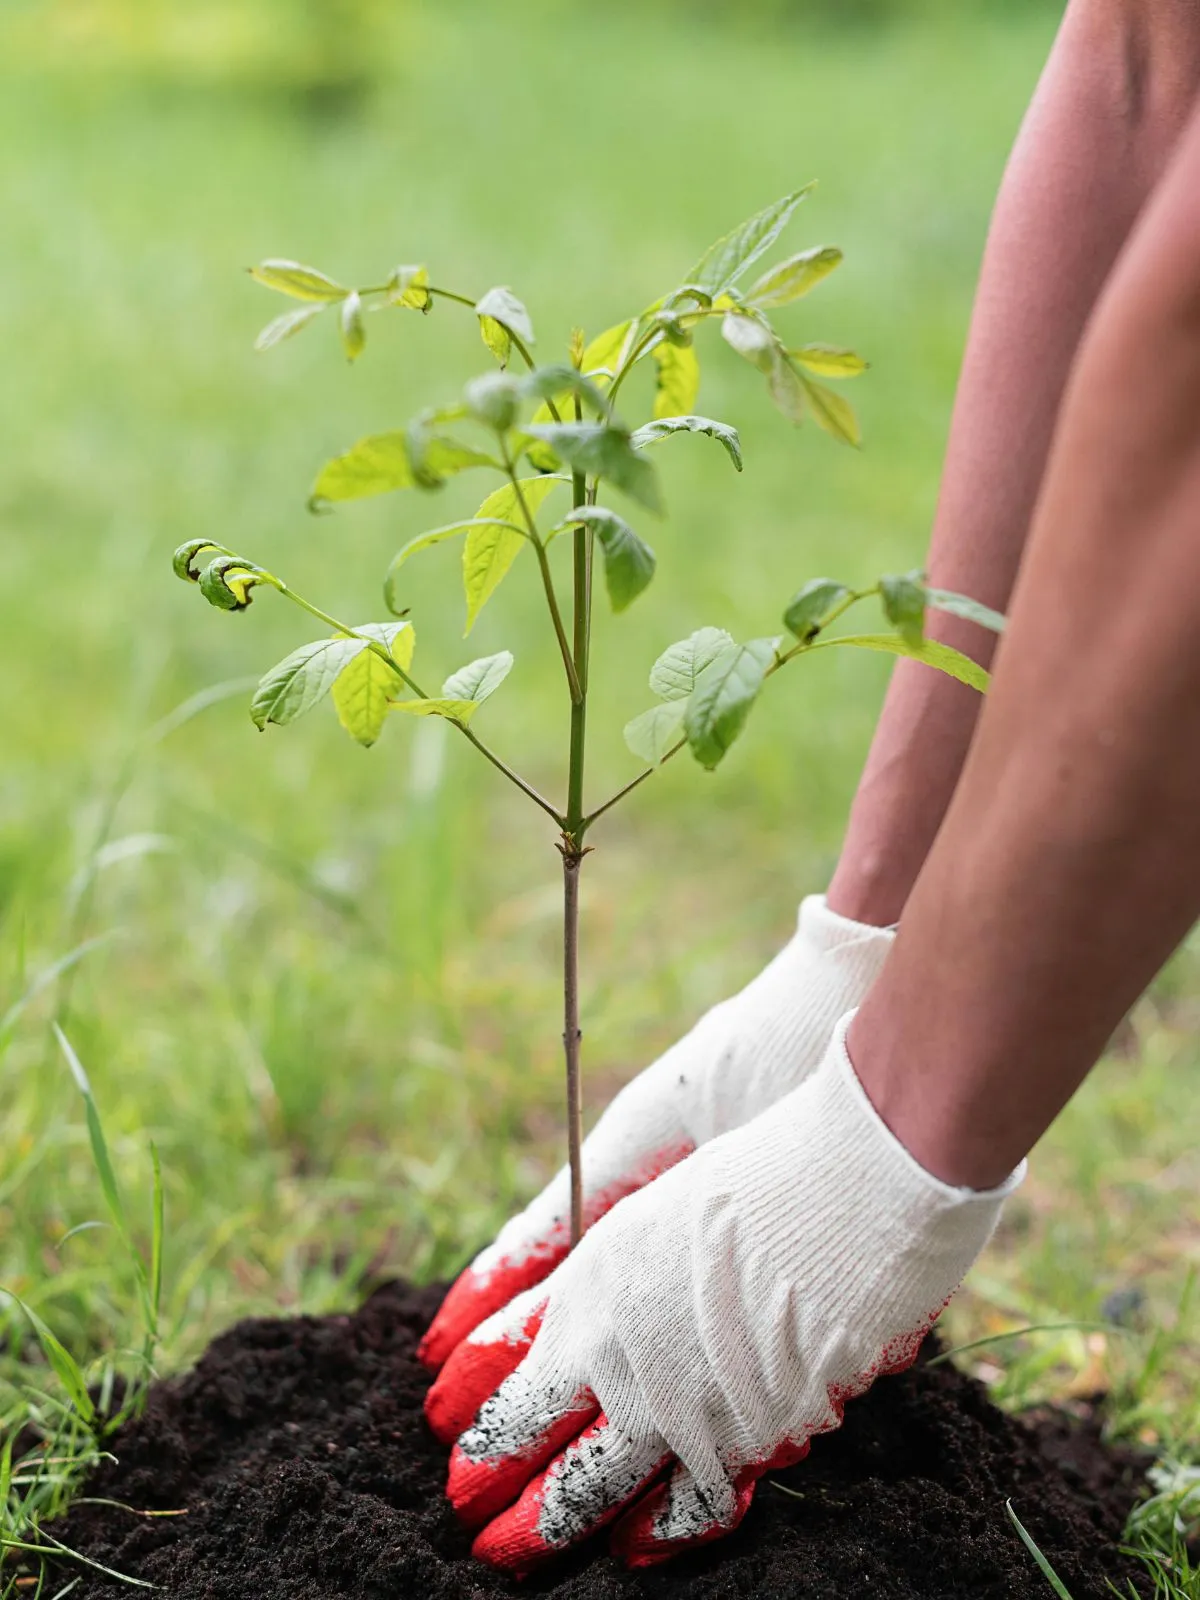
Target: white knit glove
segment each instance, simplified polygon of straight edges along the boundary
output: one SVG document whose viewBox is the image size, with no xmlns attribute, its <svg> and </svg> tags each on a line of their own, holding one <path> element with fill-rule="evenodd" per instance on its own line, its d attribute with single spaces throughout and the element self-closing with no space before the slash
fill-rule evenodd
<svg viewBox="0 0 1200 1600">
<path fill-rule="evenodd" d="M 797 1085 L 818 1065 L 838 1018 L 862 1002 L 889 949 L 893 932 L 848 920 L 829 909 L 823 896 L 810 896 L 801 903 L 796 934 L 764 971 L 736 996 L 712 1008 L 692 1030 L 617 1095 L 583 1146 L 585 1227 L 709 1139 L 745 1124 Z M 522 1290 L 540 1281 L 565 1257 L 569 1243 L 569 1178 L 565 1167 L 468 1267 L 453 1286 L 421 1346 L 421 1359 L 435 1371 L 470 1330 Z M 440 1431 L 453 1438 L 471 1417 L 440 1418 Z"/>
<path fill-rule="evenodd" d="M 758 1476 L 803 1458 L 812 1436 L 839 1426 L 844 1405 L 881 1374 L 904 1369 L 992 1232 L 1004 1199 L 1022 1179 L 1023 1166 L 997 1191 L 950 1188 L 923 1169 L 882 1123 L 857 1080 L 844 1046 L 844 1022 L 817 1071 L 757 1120 L 710 1143 L 611 1211 L 547 1280 L 492 1317 L 449 1361 L 431 1394 L 457 1388 L 456 1408 L 480 1408 L 454 1449 L 447 1492 L 465 1522 L 480 1527 L 473 1553 L 488 1563 L 521 1575 L 625 1511 L 612 1537 L 615 1549 L 631 1565 L 645 1565 L 731 1530 L 746 1513 Z M 507 1354 L 507 1374 L 491 1393 L 469 1352 L 474 1341 Z"/>
</svg>

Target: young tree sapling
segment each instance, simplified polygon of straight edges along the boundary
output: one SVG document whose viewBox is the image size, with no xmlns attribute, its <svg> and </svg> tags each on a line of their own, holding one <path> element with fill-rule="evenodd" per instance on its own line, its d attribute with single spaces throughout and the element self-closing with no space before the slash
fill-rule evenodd
<svg viewBox="0 0 1200 1600">
<path fill-rule="evenodd" d="M 843 259 L 840 250 L 822 246 L 787 256 L 742 288 L 747 272 L 776 241 L 812 185 L 782 197 L 716 242 L 672 291 L 590 341 L 574 331 L 564 360 L 538 365 L 530 313 L 509 287 L 498 286 L 475 298 L 433 282 L 425 265 L 398 266 L 384 282 L 354 289 L 295 261 L 271 260 L 251 269 L 256 281 L 301 303 L 264 327 L 256 346 L 267 351 L 330 312 L 350 362 L 365 351 L 368 313 L 397 309 L 427 314 L 444 301 L 473 314 L 496 367 L 468 381 L 459 399 L 422 412 L 404 427 L 365 437 L 321 468 L 308 503 L 318 512 L 352 499 L 409 488 L 432 492 L 462 472 L 479 469 L 500 479 L 472 517 L 423 532 L 397 552 L 384 579 L 384 599 L 392 619 L 350 626 L 314 605 L 272 572 L 212 540 L 191 540 L 175 553 L 174 568 L 220 610 L 245 611 L 256 588 L 274 588 L 328 629 L 265 673 L 251 701 L 256 726 L 291 723 L 328 695 L 346 732 L 369 747 L 393 714 L 442 716 L 554 822 L 564 884 L 564 1016 L 572 1245 L 582 1232 L 579 988 L 579 873 L 595 823 L 684 748 L 711 771 L 736 741 L 765 682 L 801 656 L 829 647 L 862 648 L 915 658 L 982 691 L 988 675 L 964 654 L 924 637 L 925 607 L 939 607 L 999 631 L 1004 619 L 967 597 L 928 588 L 921 572 L 882 577 L 862 588 L 820 577 L 803 585 L 782 612 L 783 633 L 739 642 L 722 627 L 705 626 L 664 650 L 649 672 L 655 703 L 628 722 L 624 738 L 645 766 L 615 794 L 590 807 L 584 796 L 594 569 L 598 555 L 611 608 L 623 612 L 655 575 L 655 553 L 623 513 L 601 499 L 602 486 L 654 517 L 664 510 L 652 448 L 682 432 L 706 435 L 742 470 L 741 442 L 734 426 L 695 413 L 700 374 L 695 334 L 715 322 L 726 343 L 763 373 L 771 400 L 793 424 L 809 418 L 839 441 L 857 447 L 860 427 L 851 404 L 821 379 L 853 379 L 866 365 L 852 350 L 821 343 L 788 345 L 770 315 L 808 294 Z M 564 800 L 547 799 L 474 731 L 475 714 L 506 678 L 514 659 L 508 650 L 470 661 L 430 694 L 413 674 L 415 632 L 399 595 L 405 563 L 430 546 L 461 536 L 468 630 L 522 552 L 529 546 L 558 647 L 571 711 Z M 622 421 L 616 406 L 630 372 L 647 359 L 656 373 L 651 418 L 635 428 Z M 886 630 L 849 634 L 828 632 L 852 607 L 875 597 L 882 603 Z M 553 564 L 562 550 L 570 569 L 568 606 L 561 604 Z M 556 493 L 570 508 L 552 517 L 544 508 Z"/>
</svg>

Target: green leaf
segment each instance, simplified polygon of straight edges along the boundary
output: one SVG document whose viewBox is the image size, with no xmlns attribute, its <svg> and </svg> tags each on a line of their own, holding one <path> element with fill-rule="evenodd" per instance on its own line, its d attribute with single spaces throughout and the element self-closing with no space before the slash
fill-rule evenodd
<svg viewBox="0 0 1200 1600">
<path fill-rule="evenodd" d="M 652 415 L 659 419 L 690 413 L 695 406 L 699 391 L 700 375 L 699 363 L 694 348 L 663 341 L 654 347 L 653 354 L 657 367 L 656 389 Z"/>
<path fill-rule="evenodd" d="M 490 456 L 443 436 L 418 433 L 415 438 L 413 428 L 366 436 L 323 467 L 313 487 L 309 507 L 320 510 L 325 503 L 354 499 L 414 486 L 437 487 L 449 475 L 476 466 L 499 466 Z M 419 445 L 421 455 L 419 463 L 413 460 L 414 444 Z"/>
<path fill-rule="evenodd" d="M 675 700 L 653 706 L 626 724 L 624 731 L 625 742 L 632 752 L 650 764 L 657 766 L 681 740 L 687 701 Z"/>
<path fill-rule="evenodd" d="M 935 641 L 925 639 L 918 645 L 910 644 L 898 635 L 882 634 L 878 635 L 845 635 L 816 640 L 810 648 L 814 650 L 844 646 L 871 650 L 906 657 L 926 664 L 981 692 L 986 692 L 989 680 L 986 670 L 957 650 Z"/>
<path fill-rule="evenodd" d="M 339 316 L 341 337 L 348 361 L 353 362 L 358 358 L 365 346 L 366 339 L 361 300 L 357 292 L 353 291 L 342 300 Z"/>
<path fill-rule="evenodd" d="M 746 296 L 748 303 L 764 310 L 785 305 L 802 297 L 839 265 L 843 258 L 842 250 L 832 247 L 817 247 L 796 254 L 764 273 L 751 287 Z"/>
<path fill-rule="evenodd" d="M 389 304 L 427 312 L 432 308 L 432 298 L 428 290 L 428 272 L 425 267 L 408 265 L 395 268 L 389 278 L 387 286 L 387 300 Z"/>
<path fill-rule="evenodd" d="M 393 559 L 386 574 L 384 586 L 385 602 L 394 613 L 397 609 L 395 588 L 397 571 L 412 556 L 422 550 L 461 534 L 468 534 L 480 525 L 492 523 L 501 527 L 511 527 L 518 535 L 524 532 L 518 525 L 496 519 L 472 518 L 433 529 L 415 537 L 404 546 Z"/>
<path fill-rule="evenodd" d="M 648 460 L 632 447 L 630 433 L 622 427 L 595 422 L 529 424 L 527 433 L 545 443 L 559 460 L 573 470 L 605 479 L 657 514 L 661 514 L 663 507 L 656 473 Z"/>
<path fill-rule="evenodd" d="M 689 745 L 696 759 L 709 770 L 715 769 L 740 733 L 762 685 L 766 672 L 775 658 L 775 640 L 759 638 L 742 645 L 732 644 L 725 647 L 700 674 L 687 704 L 685 729 Z"/>
<path fill-rule="evenodd" d="M 923 574 L 917 570 L 905 575 L 886 575 L 880 578 L 880 590 L 883 607 L 886 617 L 903 639 L 910 645 L 920 645 L 924 635 L 924 617 L 927 593 Z"/>
<path fill-rule="evenodd" d="M 485 499 L 470 527 L 463 555 L 463 571 L 467 608 L 466 634 L 470 633 L 480 611 L 504 577 L 527 540 L 521 529 L 521 513 L 516 490 L 511 483 L 501 486 Z M 542 502 L 558 480 L 550 476 L 521 480 L 520 486 L 525 503 L 531 516 L 535 515 Z"/>
<path fill-rule="evenodd" d="M 384 724 L 389 703 L 402 688 L 402 680 L 375 651 L 368 648 L 356 655 L 342 670 L 333 683 L 332 698 L 339 721 L 349 734 L 364 746 L 369 747 L 377 740 Z M 386 649 L 401 668 L 406 670 L 411 666 L 415 645 L 415 634 L 410 622 L 362 624 L 356 631 L 372 638 Z"/>
<path fill-rule="evenodd" d="M 816 578 L 804 584 L 789 604 L 783 618 L 785 626 L 801 641 L 806 642 L 815 635 L 831 611 L 848 599 L 852 591 L 845 584 L 826 578 Z"/>
<path fill-rule="evenodd" d="M 1011 1498 L 1005 1501 L 1005 1509 L 1019 1537 L 1059 1600 L 1072 1600 L 1072 1596 L 1064 1583 L 1023 1525 L 1016 1513 Z"/>
<path fill-rule="evenodd" d="M 254 345 L 255 351 L 264 352 L 273 348 L 305 327 L 326 308 L 323 304 L 309 304 L 282 314 L 266 325 L 257 336 Z"/>
<path fill-rule="evenodd" d="M 0 1295 L 4 1295 L 22 1311 L 32 1327 L 48 1364 L 55 1373 L 80 1417 L 87 1423 L 93 1422 L 96 1416 L 95 1408 L 88 1392 L 87 1383 L 83 1373 L 74 1359 L 39 1315 L 22 1299 L 10 1290 L 0 1287 Z"/>
<path fill-rule="evenodd" d="M 502 651 L 495 654 L 480 658 L 457 670 L 446 679 L 442 688 L 442 695 L 450 699 L 479 704 L 489 698 L 508 676 L 515 661 L 510 651 Z"/>
<path fill-rule="evenodd" d="M 743 460 L 739 433 L 733 426 L 694 414 L 658 418 L 635 430 L 631 436 L 631 444 L 638 450 L 679 432 L 689 432 L 707 435 L 723 445 L 738 472 L 742 470 Z"/>
<path fill-rule="evenodd" d="M 967 596 L 942 589 L 926 589 L 926 604 L 935 609 L 969 620 L 997 634 L 1002 634 L 1006 626 L 1006 619 L 1003 614 Z"/>
<path fill-rule="evenodd" d="M 793 349 L 789 352 L 794 361 L 817 375 L 838 379 L 848 379 L 859 375 L 867 370 L 868 363 L 853 350 L 820 343 L 811 343 Z"/>
<path fill-rule="evenodd" d="M 639 537 L 626 520 L 605 507 L 584 505 L 574 508 L 564 520 L 564 525 L 582 523 L 594 531 L 604 552 L 606 584 L 613 612 L 623 611 L 651 582 L 656 566 L 656 558 L 653 551 Z"/>
<path fill-rule="evenodd" d="M 775 365 L 780 343 L 766 317 L 750 312 L 728 311 L 722 319 L 721 335 L 731 347 L 760 370 L 769 374 Z"/>
<path fill-rule="evenodd" d="M 507 363 L 511 344 L 511 335 L 515 334 L 528 346 L 535 342 L 531 320 L 523 304 L 507 286 L 497 286 L 487 291 L 474 306 L 480 321 L 481 332 L 484 342 L 503 368 Z"/>
<path fill-rule="evenodd" d="M 522 396 L 521 386 L 504 372 L 492 372 L 470 380 L 465 386 L 464 397 L 467 408 L 476 419 L 499 433 L 506 432 L 516 420 Z"/>
<path fill-rule="evenodd" d="M 251 718 L 261 731 L 269 722 L 283 725 L 292 722 L 316 705 L 331 689 L 339 674 L 367 645 L 365 639 L 335 637 L 316 641 L 301 647 L 276 664 L 259 682 L 251 703 Z"/>
<path fill-rule="evenodd" d="M 649 672 L 649 688 L 664 701 L 685 700 L 692 692 L 699 676 L 723 650 L 734 644 L 732 637 L 724 628 L 707 627 L 698 630 L 685 639 L 674 644 L 661 654 Z"/>
<path fill-rule="evenodd" d="M 766 251 L 780 234 L 799 204 L 814 186 L 810 184 L 774 202 L 714 243 L 686 276 L 686 282 L 699 286 L 715 296 L 733 285 L 746 269 Z"/>
<path fill-rule="evenodd" d="M 251 277 L 264 286 L 298 299 L 310 301 L 331 302 L 343 299 L 350 291 L 316 269 L 289 260 L 269 259 L 250 269 Z"/>
<path fill-rule="evenodd" d="M 570 420 L 573 412 L 563 412 L 563 402 L 569 403 L 573 396 L 578 396 L 582 404 L 600 417 L 607 411 L 607 399 L 597 384 L 569 364 L 561 363 L 535 369 L 521 381 L 522 392 L 529 398 L 555 402 L 564 420 Z M 544 420 L 552 420 L 547 409 Z"/>
<path fill-rule="evenodd" d="M 463 727 L 467 726 L 477 707 L 476 702 L 460 699 L 432 697 L 428 698 L 392 701 L 390 710 L 421 716 L 433 715 L 443 717 Z"/>
<path fill-rule="evenodd" d="M 822 429 L 843 442 L 855 447 L 861 445 L 861 432 L 856 414 L 852 406 L 840 395 L 806 377 L 800 377 L 813 416 Z"/>
</svg>

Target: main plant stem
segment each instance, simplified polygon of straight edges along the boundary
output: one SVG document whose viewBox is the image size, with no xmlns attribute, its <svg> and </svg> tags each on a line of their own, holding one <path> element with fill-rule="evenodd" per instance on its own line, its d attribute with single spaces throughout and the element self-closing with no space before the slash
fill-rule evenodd
<svg viewBox="0 0 1200 1600">
<path fill-rule="evenodd" d="M 591 566 L 592 549 L 590 531 L 578 525 L 573 534 L 573 629 L 572 652 L 574 680 L 571 704 L 567 810 L 561 848 L 564 879 L 564 1043 L 567 1089 L 568 1161 L 570 1174 L 571 1246 L 578 1244 L 583 1232 L 581 1033 L 579 1022 L 579 876 L 585 852 L 582 842 L 585 816 L 583 797 L 590 628 Z M 582 473 L 573 478 L 574 505 L 585 503 L 586 483 Z"/>
</svg>

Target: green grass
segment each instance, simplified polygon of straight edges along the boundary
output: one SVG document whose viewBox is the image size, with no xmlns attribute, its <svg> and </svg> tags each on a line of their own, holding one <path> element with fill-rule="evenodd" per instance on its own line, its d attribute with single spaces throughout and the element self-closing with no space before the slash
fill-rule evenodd
<svg viewBox="0 0 1200 1600">
<path fill-rule="evenodd" d="M 254 733 L 243 683 L 311 634 L 296 613 L 266 595 L 246 617 L 219 617 L 170 576 L 170 550 L 205 535 L 253 555 L 352 622 L 379 615 L 382 572 L 407 537 L 474 507 L 469 487 L 372 503 L 313 520 L 303 504 L 315 467 L 361 433 L 399 422 L 483 365 L 466 317 L 371 319 L 372 347 L 351 372 L 321 328 L 263 358 L 249 345 L 278 304 L 240 270 L 266 254 L 291 254 L 362 282 L 407 259 L 468 290 L 510 281 L 530 306 L 548 355 L 580 320 L 595 332 L 673 282 L 713 236 L 797 182 L 820 178 L 790 237 L 845 247 L 845 267 L 790 317 L 797 336 L 854 344 L 874 368 L 855 388 L 868 440 L 861 456 L 784 425 L 734 355 L 708 344 L 702 408 L 741 427 L 748 466 L 740 479 L 704 440 L 660 456 L 672 516 L 654 535 L 661 577 L 627 616 L 599 620 L 590 793 L 603 796 L 635 772 L 619 729 L 646 702 L 645 672 L 663 644 L 704 623 L 766 633 L 800 581 L 823 572 L 855 582 L 920 561 L 989 201 L 1053 26 L 1048 13 L 856 32 L 755 34 L 653 13 L 529 5 L 530 31 L 482 4 L 412 10 L 398 51 L 353 115 L 263 84 L 27 68 L 11 53 L 0 92 L 1 299 L 5 683 L 0 859 L 0 1282 L 23 1299 L 85 1367 L 144 1338 L 139 1270 L 107 1220 L 81 1101 L 48 1030 L 57 1013 L 94 1086 L 141 1260 L 152 1253 L 152 1141 L 161 1155 L 165 1218 L 159 1361 L 177 1367 L 238 1315 L 344 1306 L 372 1274 L 446 1272 L 546 1177 L 561 1153 L 556 860 L 544 821 L 441 725 L 393 727 L 371 753 L 353 747 L 325 709 L 292 730 Z M 825 883 L 888 667 L 830 651 L 773 683 L 735 754 L 714 778 L 680 759 L 594 837 L 584 887 L 585 1085 L 592 1108 L 779 946 L 800 895 Z M 1041 1334 L 971 1355 L 1008 1403 L 1115 1382 L 1121 1428 L 1190 1457 L 1200 1429 L 1195 1313 L 1180 1301 L 1199 1250 L 1194 1229 L 1197 962 L 1185 951 L 1035 1159 L 1032 1180 L 952 1319 L 959 1341 L 1034 1322 L 1095 1321 L 1111 1291 L 1136 1286 L 1146 1297 L 1134 1335 Z M 556 792 L 566 708 L 532 570 L 513 576 L 464 646 L 455 553 L 446 546 L 412 566 L 411 598 L 427 677 L 507 646 L 518 666 L 486 713 L 488 738 Z M 13 1420 L 47 1379 L 20 1314 L 0 1324 L 0 1414 Z"/>
</svg>

